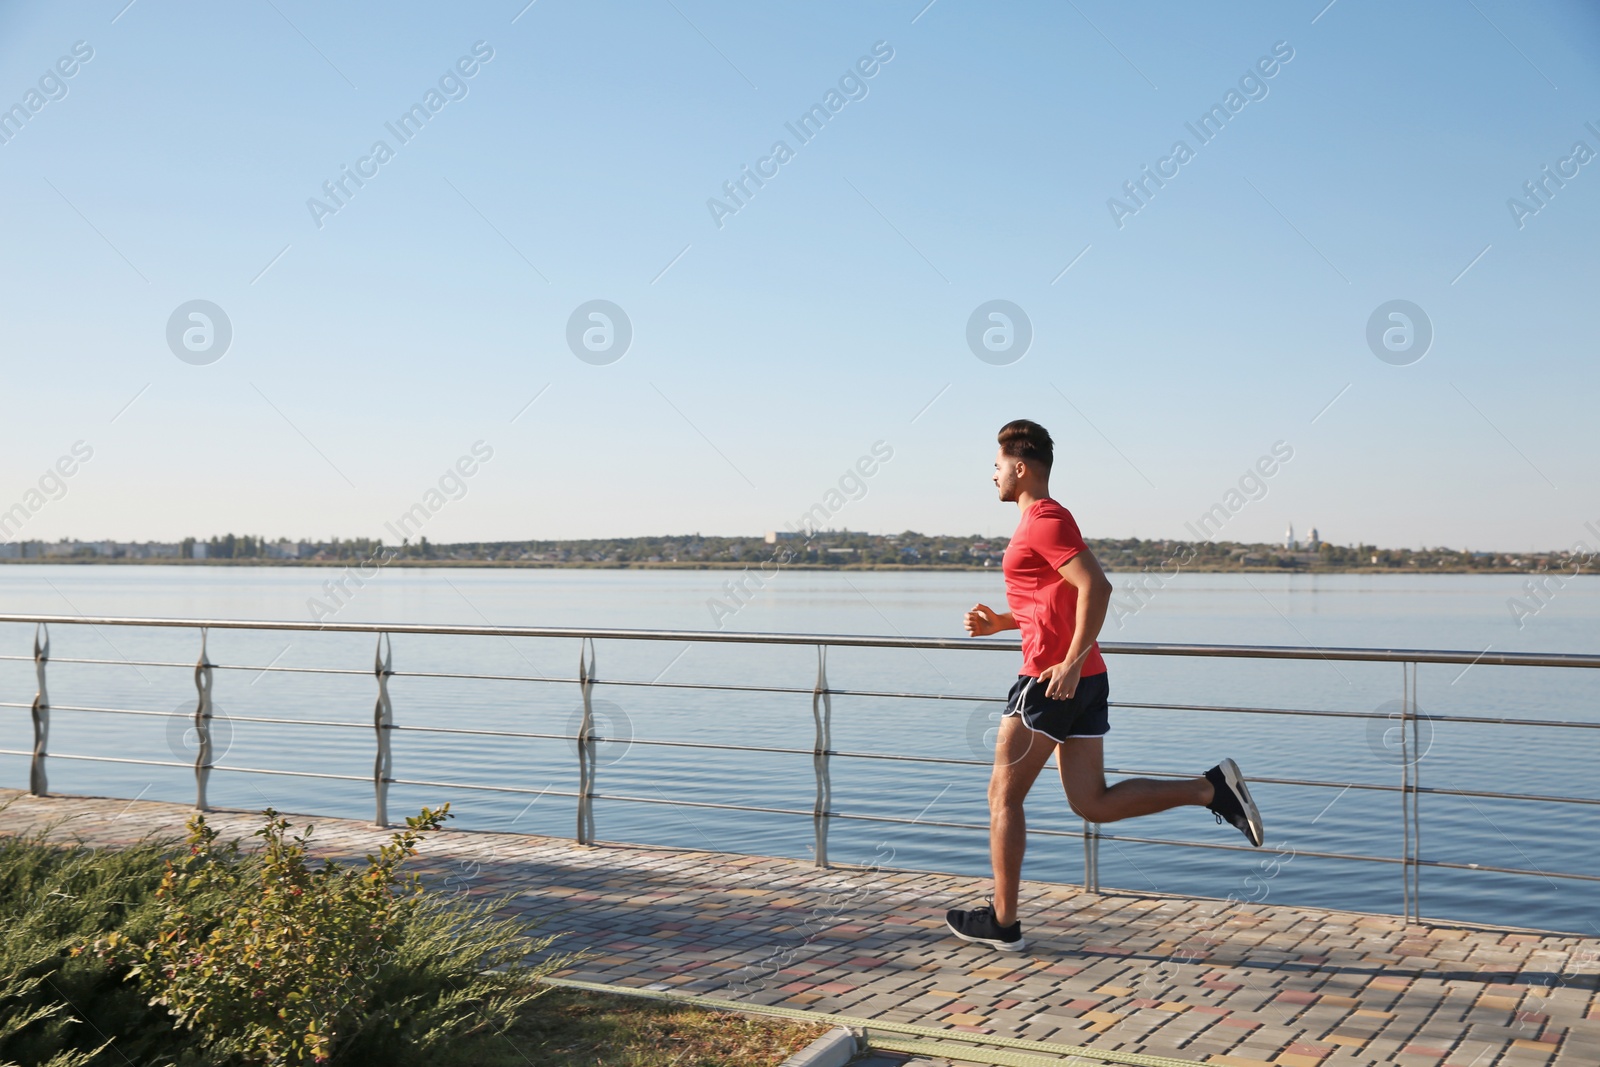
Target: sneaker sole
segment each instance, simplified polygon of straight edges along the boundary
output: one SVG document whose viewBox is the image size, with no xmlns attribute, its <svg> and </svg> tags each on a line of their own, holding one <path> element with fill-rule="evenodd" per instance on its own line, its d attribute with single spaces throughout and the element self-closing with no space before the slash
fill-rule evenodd
<svg viewBox="0 0 1600 1067">
<path fill-rule="evenodd" d="M 972 943 L 985 945 L 1003 952 L 1019 953 L 1025 950 L 1027 945 L 1026 939 L 1020 939 L 1015 942 L 1004 942 L 999 940 L 979 938 L 963 933 L 950 924 L 947 919 L 947 928 L 959 939 Z"/>
<path fill-rule="evenodd" d="M 1235 793 L 1241 801 L 1250 829 L 1249 839 L 1254 846 L 1259 847 L 1264 843 L 1264 825 L 1258 808 L 1250 795 L 1242 773 L 1234 761 L 1229 758 L 1221 761 L 1220 766 L 1225 782 Z"/>
</svg>

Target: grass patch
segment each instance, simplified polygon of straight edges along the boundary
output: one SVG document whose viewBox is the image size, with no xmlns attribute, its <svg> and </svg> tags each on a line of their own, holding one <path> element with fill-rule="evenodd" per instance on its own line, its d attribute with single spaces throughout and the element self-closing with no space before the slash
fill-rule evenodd
<svg viewBox="0 0 1600 1067">
<path fill-rule="evenodd" d="M 544 1067 L 773 1067 L 827 1031 L 829 1026 L 760 1019 L 666 1002 L 579 990 L 553 989 L 540 1001 L 537 1009 L 526 1013 L 497 1042 L 486 1043 L 475 1067 L 528 1067 L 529 1062 Z"/>
</svg>

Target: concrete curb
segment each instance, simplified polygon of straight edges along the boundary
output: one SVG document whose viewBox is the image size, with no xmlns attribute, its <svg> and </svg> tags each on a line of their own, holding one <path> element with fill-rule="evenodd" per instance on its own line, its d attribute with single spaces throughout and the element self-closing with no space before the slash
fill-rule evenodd
<svg viewBox="0 0 1600 1067">
<path fill-rule="evenodd" d="M 835 1027 L 782 1062 L 778 1067 L 843 1067 L 855 1058 L 857 1050 L 855 1035 L 846 1027 Z"/>
</svg>

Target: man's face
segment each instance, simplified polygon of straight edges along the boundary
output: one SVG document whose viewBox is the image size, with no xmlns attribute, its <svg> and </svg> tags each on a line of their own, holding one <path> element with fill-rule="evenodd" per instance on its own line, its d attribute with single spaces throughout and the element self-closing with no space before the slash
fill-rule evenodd
<svg viewBox="0 0 1600 1067">
<path fill-rule="evenodd" d="M 1015 502 L 1018 497 L 1018 488 L 1023 464 L 1019 459 L 1007 455 L 998 449 L 994 465 L 993 481 L 999 492 L 999 497 L 1002 502 Z"/>
</svg>

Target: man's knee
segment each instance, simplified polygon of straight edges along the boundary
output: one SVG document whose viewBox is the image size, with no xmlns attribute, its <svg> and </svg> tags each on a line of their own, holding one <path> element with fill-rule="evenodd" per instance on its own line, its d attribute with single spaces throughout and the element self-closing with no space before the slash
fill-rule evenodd
<svg viewBox="0 0 1600 1067">
<path fill-rule="evenodd" d="M 1069 794 L 1069 803 L 1074 813 L 1088 822 L 1101 823 L 1116 821 L 1116 817 L 1105 799 L 1105 790 L 1094 793 L 1074 797 Z"/>
<path fill-rule="evenodd" d="M 1073 801 L 1070 805 L 1074 813 L 1087 822 L 1098 823 L 1109 821 L 1103 817 L 1106 813 L 1102 809 L 1098 803 Z"/>
<path fill-rule="evenodd" d="M 1004 776 L 996 776 L 991 779 L 988 792 L 988 801 L 991 812 L 1014 809 L 1020 809 L 1025 798 L 1027 790 L 1020 788 L 1018 783 Z"/>
</svg>

